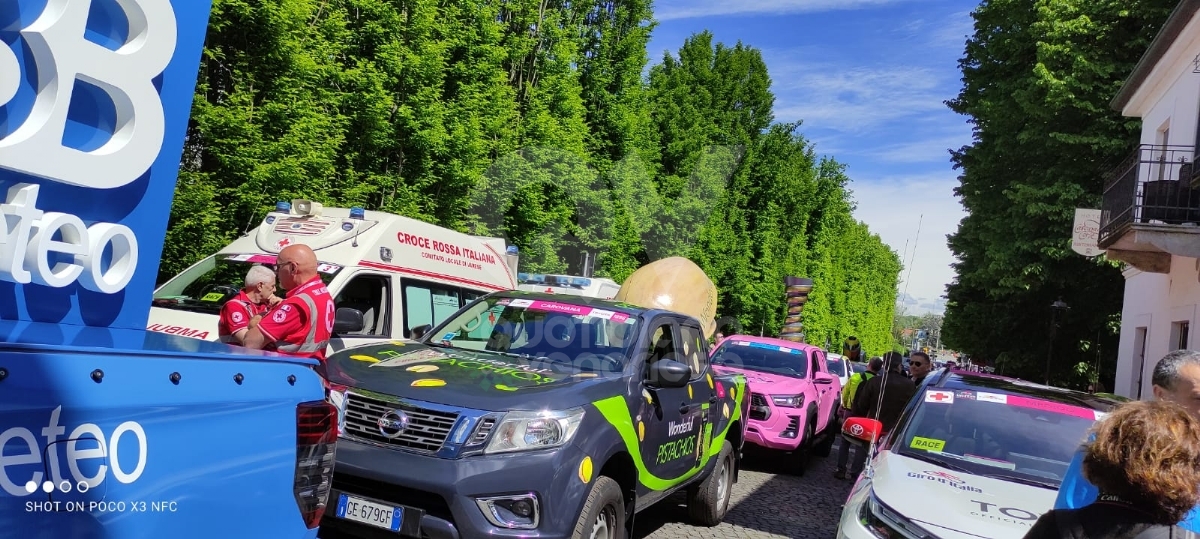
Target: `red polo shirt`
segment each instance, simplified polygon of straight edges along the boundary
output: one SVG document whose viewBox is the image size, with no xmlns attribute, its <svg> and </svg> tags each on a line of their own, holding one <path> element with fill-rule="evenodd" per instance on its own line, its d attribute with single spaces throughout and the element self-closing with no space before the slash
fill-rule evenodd
<svg viewBox="0 0 1200 539">
<path fill-rule="evenodd" d="M 324 363 L 327 345 L 333 330 L 336 308 L 332 297 L 319 275 L 287 292 L 285 299 L 263 317 L 258 326 L 267 342 L 264 349 L 295 356 L 315 358 Z"/>
<path fill-rule="evenodd" d="M 269 306 L 252 302 L 245 291 L 241 291 L 222 306 L 219 317 L 218 326 L 219 341 L 238 344 L 231 340 L 232 335 L 238 331 L 247 328 L 251 318 L 269 311 Z"/>
</svg>

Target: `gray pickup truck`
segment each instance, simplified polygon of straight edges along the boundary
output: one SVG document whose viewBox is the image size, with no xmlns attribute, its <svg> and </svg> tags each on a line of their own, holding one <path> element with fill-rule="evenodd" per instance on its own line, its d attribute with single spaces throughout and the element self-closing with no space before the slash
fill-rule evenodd
<svg viewBox="0 0 1200 539">
<path fill-rule="evenodd" d="M 691 518 L 711 527 L 723 520 L 739 468 L 749 403 L 744 375 L 719 375 L 708 365 L 708 346 L 698 321 L 682 314 L 590 298 L 510 291 L 489 294 L 466 306 L 435 328 L 416 328 L 420 341 L 377 344 L 342 351 L 330 357 L 325 368 L 334 404 L 339 408 L 339 439 L 329 506 L 319 537 L 389 537 L 472 538 L 476 537 L 605 538 L 629 536 L 637 512 L 685 488 Z"/>
</svg>

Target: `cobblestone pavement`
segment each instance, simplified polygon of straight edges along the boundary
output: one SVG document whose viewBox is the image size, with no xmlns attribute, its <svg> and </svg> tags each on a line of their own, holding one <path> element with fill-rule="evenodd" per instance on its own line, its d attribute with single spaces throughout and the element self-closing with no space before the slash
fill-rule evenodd
<svg viewBox="0 0 1200 539">
<path fill-rule="evenodd" d="M 635 538 L 640 539 L 690 539 L 721 538 L 754 539 L 777 538 L 800 539 L 830 539 L 835 537 L 838 519 L 852 484 L 850 480 L 837 480 L 832 476 L 835 466 L 839 439 L 828 457 L 813 457 L 803 476 L 796 476 L 786 469 L 780 459 L 748 452 L 731 498 L 729 511 L 722 524 L 712 528 L 689 525 L 683 494 L 677 494 L 637 515 Z"/>
</svg>

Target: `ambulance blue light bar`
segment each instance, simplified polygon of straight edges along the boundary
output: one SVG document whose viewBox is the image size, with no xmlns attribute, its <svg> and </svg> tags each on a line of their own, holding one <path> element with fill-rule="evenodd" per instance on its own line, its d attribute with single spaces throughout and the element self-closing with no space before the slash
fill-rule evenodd
<svg viewBox="0 0 1200 539">
<path fill-rule="evenodd" d="M 279 201 L 276 205 L 275 211 L 278 212 L 286 213 L 290 212 L 291 208 L 291 203 L 286 201 Z"/>
<path fill-rule="evenodd" d="M 364 208 L 360 207 L 351 207 L 349 213 L 349 218 L 353 219 L 357 219 L 361 220 L 365 218 L 365 212 Z"/>
<path fill-rule="evenodd" d="M 542 284 L 546 282 L 546 275 L 538 274 L 518 273 L 518 278 L 519 282 L 523 283 Z"/>
<path fill-rule="evenodd" d="M 571 286 L 585 288 L 591 285 L 591 280 L 587 278 L 575 278 L 571 280 Z"/>
</svg>

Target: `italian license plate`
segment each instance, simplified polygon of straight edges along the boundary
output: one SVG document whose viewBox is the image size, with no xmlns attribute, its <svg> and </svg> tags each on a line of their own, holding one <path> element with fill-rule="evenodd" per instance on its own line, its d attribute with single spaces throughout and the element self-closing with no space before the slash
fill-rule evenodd
<svg viewBox="0 0 1200 539">
<path fill-rule="evenodd" d="M 339 497 L 336 513 L 336 517 L 398 532 L 403 522 L 403 509 L 401 508 L 366 500 L 342 493 Z"/>
</svg>

